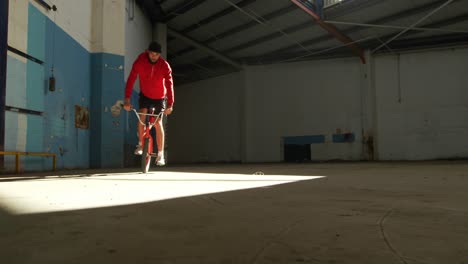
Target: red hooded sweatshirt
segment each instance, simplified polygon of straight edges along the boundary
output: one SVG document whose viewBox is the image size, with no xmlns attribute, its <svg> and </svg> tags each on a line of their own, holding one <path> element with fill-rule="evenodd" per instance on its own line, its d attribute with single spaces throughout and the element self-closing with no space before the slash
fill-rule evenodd
<svg viewBox="0 0 468 264">
<path fill-rule="evenodd" d="M 147 97 L 153 99 L 162 99 L 167 97 L 167 107 L 172 107 L 174 103 L 174 97 L 172 73 L 171 68 L 167 61 L 160 57 L 155 64 L 151 64 L 147 52 L 145 51 L 138 56 L 134 63 L 126 84 L 125 93 L 125 98 L 130 98 L 132 93 L 133 86 L 137 76 L 139 77 L 140 91 Z"/>
</svg>

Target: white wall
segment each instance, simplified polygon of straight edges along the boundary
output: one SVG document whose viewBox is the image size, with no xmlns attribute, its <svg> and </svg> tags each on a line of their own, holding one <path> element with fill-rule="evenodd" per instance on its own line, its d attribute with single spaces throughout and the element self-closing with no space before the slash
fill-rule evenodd
<svg viewBox="0 0 468 264">
<path fill-rule="evenodd" d="M 362 147 L 360 142 L 361 124 L 361 90 L 361 66 L 358 60 L 353 58 L 333 60 L 304 62 L 266 66 L 249 67 L 246 74 L 247 78 L 247 114 L 246 127 L 247 131 L 246 144 L 246 162 L 278 162 L 283 160 L 282 145 L 282 137 L 291 136 L 325 135 L 327 143 L 311 144 L 312 160 L 333 159 L 360 159 Z M 337 132 L 346 133 L 355 133 L 357 140 L 353 143 L 332 143 L 332 135 Z"/>
<path fill-rule="evenodd" d="M 367 148 L 363 143 L 362 132 L 372 137 L 377 151 L 373 156 L 378 160 L 411 160 L 468 158 L 468 48 L 435 50 L 401 54 L 399 61 L 397 55 L 370 57 L 368 65 L 362 65 L 356 58 L 303 62 L 263 66 L 247 67 L 244 72 L 182 86 L 176 86 L 176 112 L 170 119 L 170 157 L 172 162 L 213 161 L 226 161 L 239 160 L 236 152 L 240 151 L 240 159 L 245 162 L 278 162 L 283 160 L 282 136 L 326 135 L 326 143 L 311 145 L 312 160 L 342 159 L 347 160 L 360 160 L 369 157 Z M 351 143 L 332 143 L 332 135 L 338 131 L 355 133 L 356 139 Z"/>
<path fill-rule="evenodd" d="M 378 139 L 378 157 L 382 160 L 418 160 L 468 157 L 468 49 L 448 49 L 444 50 L 405 54 L 379 57 L 375 58 L 375 86 L 377 97 Z"/>
<path fill-rule="evenodd" d="M 27 51 L 27 44 L 28 22 L 28 7 L 29 1 L 24 0 L 22 1 L 10 1 L 9 5 L 8 30 L 8 45 L 22 51 Z M 22 57 L 11 52 L 8 52 L 8 56 L 9 55 L 14 57 L 22 62 L 26 62 L 26 59 Z"/>
<path fill-rule="evenodd" d="M 175 111 L 169 121 L 169 157 L 172 162 L 207 162 L 230 161 L 257 162 L 279 162 L 283 160 L 282 138 L 286 136 L 325 135 L 327 142 L 320 144 L 311 144 L 313 160 L 340 159 L 356 160 L 361 158 L 362 146 L 360 142 L 361 120 L 361 102 L 360 98 L 361 68 L 359 61 L 351 59 L 309 62 L 262 66 L 248 67 L 242 72 L 181 86 L 176 86 L 176 98 Z M 356 141 L 352 143 L 332 143 L 332 135 L 338 131 L 355 133 Z"/>
<path fill-rule="evenodd" d="M 133 5 L 134 0 L 126 0 L 126 20 L 125 31 L 126 35 L 125 48 L 125 80 L 126 80 L 131 70 L 134 61 L 138 56 L 142 52 L 147 48 L 152 39 L 152 26 L 150 22 L 144 15 L 141 9 L 137 5 Z M 134 87 L 135 90 L 139 91 L 139 84 L 140 83 L 136 82 Z"/>
<path fill-rule="evenodd" d="M 102 0 L 98 1 L 88 0 L 73 1 L 65 0 L 51 0 L 46 2 L 51 6 L 55 5 L 58 11 L 47 10 L 35 1 L 31 0 L 16 0 L 9 3 L 9 33 L 8 44 L 22 51 L 27 51 L 28 17 L 28 3 L 32 4 L 58 26 L 61 28 L 84 48 L 90 52 L 104 52 L 123 55 L 124 49 L 121 38 L 124 34 L 124 24 L 122 24 L 124 14 L 125 0 Z"/>
<path fill-rule="evenodd" d="M 60 0 L 46 1 L 51 6 L 56 5 L 58 11 L 46 11 L 45 13 L 51 21 L 53 21 L 67 33 L 83 46 L 87 51 L 93 51 L 91 47 L 93 42 L 92 33 L 93 26 L 92 19 L 93 1 L 91 0 L 76 1 Z"/>
<path fill-rule="evenodd" d="M 91 31 L 92 33 L 91 52 L 101 52 L 121 55 L 125 55 L 125 46 L 123 43 L 123 39 L 125 36 L 125 12 L 126 0 L 104 0 L 100 1 L 92 1 L 92 16 Z M 75 5 L 79 5 L 80 1 L 74 1 Z"/>
<path fill-rule="evenodd" d="M 167 140 L 168 146 L 169 162 L 181 163 L 200 162 L 237 162 L 241 160 L 241 134 L 242 126 L 241 122 L 243 110 L 241 98 L 244 86 L 244 76 L 242 72 L 227 75 L 182 86 L 175 86 L 175 93 L 176 97 L 173 114 L 169 117 L 167 125 L 168 136 Z"/>
</svg>

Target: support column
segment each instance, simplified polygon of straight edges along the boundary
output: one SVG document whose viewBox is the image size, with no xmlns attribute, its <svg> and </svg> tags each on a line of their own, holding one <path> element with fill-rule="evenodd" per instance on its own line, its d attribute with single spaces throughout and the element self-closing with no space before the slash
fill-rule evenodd
<svg viewBox="0 0 468 264">
<path fill-rule="evenodd" d="M 374 59 L 370 50 L 364 52 L 366 64 L 361 64 L 361 122 L 362 132 L 362 153 L 361 158 L 364 160 L 378 160 L 376 138 L 377 140 L 377 114 L 376 101 L 375 80 Z"/>
<path fill-rule="evenodd" d="M 241 151 L 240 156 L 242 163 L 248 163 L 249 159 L 249 123 L 251 118 L 249 106 L 250 102 L 249 97 L 249 90 L 250 92 L 249 85 L 249 73 L 251 69 L 247 65 L 242 72 L 242 83 L 239 110 L 240 108 L 242 119 L 241 117 L 240 131 L 239 130 L 241 146 L 240 151 Z"/>
<path fill-rule="evenodd" d="M 90 165 L 94 168 L 119 168 L 124 166 L 124 118 L 120 111 L 115 111 L 120 108 L 119 101 L 123 99 L 125 83 L 124 78 L 125 27 L 125 0 L 102 0 L 104 1 L 93 1 L 93 13 L 92 17 L 93 37 L 94 47 L 91 62 L 92 79 L 91 100 L 91 128 Z"/>
</svg>

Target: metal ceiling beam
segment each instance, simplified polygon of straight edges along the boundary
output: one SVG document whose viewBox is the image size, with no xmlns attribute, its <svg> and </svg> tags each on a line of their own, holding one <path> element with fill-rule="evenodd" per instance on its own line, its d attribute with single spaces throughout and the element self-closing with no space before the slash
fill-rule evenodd
<svg viewBox="0 0 468 264">
<path fill-rule="evenodd" d="M 317 49 L 311 54 L 305 54 L 302 52 L 289 52 L 281 54 L 272 54 L 267 57 L 263 57 L 261 63 L 259 62 L 258 57 L 254 56 L 241 58 L 239 60 L 246 64 L 251 65 L 260 64 L 277 63 L 297 60 L 314 59 L 336 58 L 343 57 L 351 57 L 346 47 L 342 46 L 336 46 L 331 48 Z M 395 48 L 391 51 L 395 52 L 399 50 L 411 48 L 430 47 L 439 46 L 448 44 L 452 45 L 459 44 L 468 44 L 468 34 L 461 34 L 451 33 L 453 34 L 448 34 L 409 39 L 403 39 L 395 40 L 393 46 Z M 375 47 L 381 43 L 377 39 L 373 38 L 374 39 L 364 39 L 363 41 L 359 41 L 361 46 L 365 48 L 370 48 Z"/>
<path fill-rule="evenodd" d="M 236 51 L 242 50 L 262 43 L 268 41 L 272 40 L 280 37 L 284 35 L 279 32 L 276 32 L 253 40 L 252 40 L 222 51 L 224 53 L 230 53 Z M 285 33 L 290 34 L 302 30 L 311 26 L 309 21 L 305 23 L 302 23 L 298 25 L 292 26 L 283 30 Z"/>
<path fill-rule="evenodd" d="M 430 45 L 439 45 L 446 42 L 446 41 L 452 44 L 461 43 L 467 43 L 468 40 L 465 34 L 452 34 L 450 35 L 446 35 L 433 37 L 421 38 L 406 40 L 395 40 L 394 45 L 398 47 L 404 47 L 408 45 L 417 45 L 421 46 Z M 387 23 L 413 15 L 417 15 L 421 13 L 440 6 L 440 0 L 422 5 L 375 20 L 366 23 L 372 24 Z M 298 56 L 303 56 L 305 52 L 286 52 L 288 48 L 291 49 L 297 45 L 293 45 L 281 50 L 281 52 L 276 51 L 262 55 L 267 61 L 276 62 Z M 329 52 L 323 53 L 324 50 L 317 50 L 318 55 L 309 55 L 314 59 L 318 58 L 343 57 L 348 57 L 350 53 L 345 53 L 346 49 L 340 46 L 339 49 L 335 49 Z M 425 27 L 436 27 L 437 25 L 448 25 L 463 21 L 466 21 L 464 16 L 460 16 L 432 24 L 423 25 Z M 332 18 L 327 14 L 338 14 L 342 6 L 344 7 L 346 3 L 367 3 L 365 4 L 375 3 L 376 1 L 359 0 L 346 2 L 338 8 L 332 8 L 332 10 L 327 10 L 325 17 Z M 302 44 L 307 45 L 322 41 L 331 39 L 331 37 L 327 35 L 312 39 L 302 43 Z M 367 47 L 375 47 L 380 44 L 375 40 L 371 41 L 367 41 L 360 45 Z M 252 63 L 257 62 L 259 57 L 255 55 L 255 57 L 246 58 L 237 60 L 248 63 Z M 360 26 L 353 26 L 343 31 L 347 33 L 360 31 L 364 28 Z M 406 34 L 409 35 L 419 33 L 419 31 L 412 30 Z M 257 24 L 254 22 L 249 22 L 252 26 Z M 392 35 L 382 37 L 384 38 L 394 36 Z M 176 65 L 173 67 L 179 67 L 184 65 Z M 202 61 L 204 60 L 197 60 L 197 63 Z M 219 40 L 216 38 L 211 41 Z M 460 1 L 462 0 L 456 0 L 453 2 Z"/>
<path fill-rule="evenodd" d="M 413 8 L 400 12 L 381 18 L 373 20 L 368 23 L 372 24 L 382 24 L 391 22 L 407 17 L 420 14 L 420 13 L 428 11 L 440 6 L 440 0 L 436 0 L 429 3 L 417 6 Z M 453 2 L 462 1 L 460 0 L 456 0 Z"/>
<path fill-rule="evenodd" d="M 468 44 L 468 35 L 464 34 L 450 33 L 452 34 L 447 34 L 436 36 L 429 36 L 418 38 L 407 39 L 399 40 L 394 40 L 394 44 L 392 46 L 392 50 L 401 50 L 408 49 L 416 47 L 432 47 L 445 45 L 450 44 L 450 45 L 459 44 Z"/>
<path fill-rule="evenodd" d="M 453 25 L 459 23 L 465 22 L 468 21 L 468 13 L 465 13 L 458 16 L 447 19 L 441 20 L 443 21 L 438 21 L 428 24 L 424 25 L 424 28 L 435 28 L 435 27 L 439 28 Z M 449 30 L 446 32 L 450 32 L 453 31 L 453 33 L 468 33 L 468 31 Z"/>
<path fill-rule="evenodd" d="M 330 47 L 324 47 L 315 49 L 310 52 L 305 54 L 299 51 L 293 51 L 281 54 L 271 55 L 267 57 L 262 57 L 262 60 L 255 56 L 245 57 L 238 60 L 242 61 L 245 64 L 251 65 L 264 64 L 277 63 L 290 62 L 311 59 L 321 58 L 350 57 L 356 55 L 349 53 L 349 48 L 345 44 L 341 44 L 336 46 Z M 355 43 L 360 43 L 364 42 L 370 38 L 355 41 Z"/>
<path fill-rule="evenodd" d="M 256 25 L 257 25 L 257 23 L 253 21 L 252 21 L 233 28 L 208 39 L 204 41 L 203 40 L 203 44 L 207 45 L 218 40 L 222 39 L 248 29 Z M 291 5 L 291 6 L 286 7 L 272 12 L 264 16 L 264 19 L 270 20 L 290 12 L 296 10 L 297 10 L 297 8 Z M 195 50 L 194 49 L 190 47 L 182 50 L 176 53 L 176 56 L 180 56 L 193 50 Z"/>
<path fill-rule="evenodd" d="M 260 24 L 266 26 L 271 26 L 268 21 L 268 20 L 264 18 L 257 15 L 252 14 L 244 10 L 239 6 L 233 3 L 229 0 L 223 0 L 226 2 L 231 5 L 232 8 L 236 9 L 256 22 L 248 23 L 253 25 Z M 278 36 L 285 36 L 290 38 L 290 37 L 287 32 L 284 31 L 280 29 L 274 28 L 272 28 L 278 32 L 274 34 L 273 38 L 277 37 Z M 301 48 L 308 52 L 310 51 L 305 47 L 295 40 L 291 40 L 294 42 Z M 275 15 L 279 15 L 278 11 L 269 14 L 270 16 Z M 251 45 L 249 42 L 248 44 L 244 44 L 242 48 L 244 48 Z M 260 40 L 255 40 L 261 42 L 266 41 L 262 39 Z M 291 10 L 292 10 L 296 9 L 292 5 Z M 177 53 L 181 55 L 182 52 Z M 223 50 L 222 53 L 226 53 Z M 231 48 L 227 51 L 232 50 Z M 289 9 L 291 7 L 288 7 L 288 11 Z M 186 52 L 187 48 L 184 52 Z M 283 14 L 285 13 L 280 13 Z M 267 36 L 270 37 L 272 36 Z M 175 58 L 170 58 L 173 59 Z M 202 58 L 205 59 L 207 58 Z"/>
<path fill-rule="evenodd" d="M 451 45 L 464 45 L 468 44 L 468 34 L 447 34 L 445 35 L 433 36 L 403 40 L 405 39 L 395 40 L 393 46 L 395 46 L 397 51 L 403 51 L 409 48 L 436 48 L 448 43 Z M 340 58 L 351 57 L 347 47 L 342 45 L 329 48 L 314 50 L 313 54 L 306 55 L 305 57 L 303 52 L 296 52 L 281 54 L 276 54 L 265 59 L 265 62 L 270 63 L 276 63 L 288 61 L 291 61 L 291 58 L 297 58 L 300 60 Z M 360 42 L 363 47 L 374 47 L 378 45 L 375 39 L 373 40 L 364 40 L 355 41 Z M 178 65 L 173 67 L 179 72 L 183 71 L 189 75 L 194 71 L 187 68 L 190 65 Z M 247 64 L 254 65 L 258 64 L 258 57 L 247 57 L 240 60 Z M 188 82 L 200 79 L 196 76 L 193 78 L 187 79 Z M 222 66 L 220 65 L 216 66 L 207 64 L 205 67 L 213 67 L 217 68 Z M 414 31 L 410 33 L 415 34 L 419 32 Z M 196 62 L 201 64 L 201 61 Z"/>
<path fill-rule="evenodd" d="M 235 11 L 236 9 L 232 7 L 229 7 L 214 14 L 191 25 L 180 31 L 180 33 L 185 34 L 186 34 L 199 28 L 214 21 L 227 15 Z M 240 2 L 239 1 L 238 5 L 243 7 L 251 4 L 257 1 L 258 0 L 244 0 Z M 187 49 L 190 51 L 194 49 L 191 47 Z M 174 40 L 174 38 L 171 38 L 167 40 L 170 41 Z"/>
<path fill-rule="evenodd" d="M 344 9 L 345 10 L 351 12 L 374 5 L 381 2 L 381 0 L 368 0 L 366 1 L 363 0 L 359 1 L 346 1 L 339 6 L 342 8 L 333 8 L 327 12 L 327 16 L 332 17 L 338 16 L 342 15 Z M 283 35 L 278 33 L 274 33 L 269 35 L 258 38 L 239 45 L 230 49 L 222 51 L 224 53 L 228 53 L 236 50 L 236 51 L 247 48 L 252 46 L 257 45 L 263 42 L 269 41 L 282 36 Z M 248 24 L 242 25 L 239 27 L 225 33 L 230 33 L 228 34 L 223 33 L 219 35 L 204 42 L 205 44 L 209 44 L 208 42 L 216 41 L 229 35 L 237 33 L 241 31 L 249 28 L 257 24 L 254 22 L 249 22 Z M 285 13 L 297 10 L 297 8 L 293 5 L 280 9 L 269 14 L 264 17 L 266 20 L 270 20 L 279 16 Z M 287 34 L 291 34 L 309 27 L 311 26 L 310 22 L 306 22 L 288 28 L 284 30 Z M 194 50 L 191 46 L 178 52 L 175 56 L 180 56 L 193 50 Z M 326 38 L 328 39 L 328 34 Z"/>
<path fill-rule="evenodd" d="M 412 8 L 407 10 L 386 16 L 385 17 L 376 19 L 368 22 L 370 24 L 382 24 L 390 22 L 404 18 L 410 16 L 416 15 L 426 11 L 431 10 L 435 8 L 440 5 L 440 0 L 435 0 L 435 1 Z M 329 35 L 325 35 L 317 37 L 305 41 L 301 43 L 306 46 L 316 44 L 321 42 L 330 40 L 334 38 Z M 295 45 L 291 45 L 286 47 L 276 50 L 269 52 L 259 56 L 260 57 L 269 57 L 271 53 L 274 55 L 280 53 L 289 53 L 293 49 L 295 49 Z M 353 26 L 349 28 L 342 31 L 345 34 L 349 34 L 361 31 L 363 28 L 359 26 Z M 456 0 L 457 2 L 462 0 Z"/>
<path fill-rule="evenodd" d="M 257 22 L 252 21 L 233 28 L 217 35 L 216 36 L 206 40 L 205 43 L 210 43 L 215 41 L 235 34 L 248 29 L 258 24 Z M 272 12 L 262 17 L 266 20 L 270 20 L 286 14 L 297 9 L 292 6 L 288 6 Z"/>
<path fill-rule="evenodd" d="M 395 21 L 410 16 L 417 15 L 421 13 L 435 8 L 440 5 L 440 0 L 436 0 L 432 2 L 425 4 L 397 13 L 370 21 L 368 24 L 383 24 Z M 349 28 L 342 31 L 344 34 L 349 34 L 361 31 L 362 27 L 358 26 L 354 26 Z M 332 38 L 330 37 L 327 38 L 320 37 L 312 39 L 305 42 L 306 45 L 314 44 L 318 42 L 328 40 Z M 456 0 L 453 2 L 462 1 L 460 0 Z M 427 27 L 432 27 L 431 25 L 427 25 Z"/>
<path fill-rule="evenodd" d="M 188 11 L 192 9 L 205 2 L 207 1 L 205 0 L 188 0 L 181 4 L 166 12 L 167 14 L 163 21 L 166 22 L 170 21 L 171 20 L 180 15 L 184 14 Z"/>
<path fill-rule="evenodd" d="M 229 7 L 227 8 L 222 10 L 216 13 L 189 26 L 180 31 L 182 34 L 186 34 L 201 27 L 202 26 L 210 23 L 231 13 L 237 10 L 233 7 Z M 258 0 L 243 0 L 237 4 L 238 6 L 243 7 L 247 6 L 257 1 Z"/>
<path fill-rule="evenodd" d="M 422 5 L 378 19 L 368 22 L 374 24 L 383 23 L 387 23 L 396 20 L 404 18 L 408 16 L 416 15 L 434 8 L 440 5 L 440 0 L 426 4 Z M 259 58 L 276 58 L 280 54 L 289 54 L 292 52 L 291 49 L 296 48 L 296 45 L 292 45 L 285 48 L 280 49 L 255 57 L 255 61 L 258 61 Z M 425 25 L 425 27 L 431 27 L 444 26 L 456 23 L 465 20 L 465 16 L 463 15 L 457 17 L 442 21 L 429 25 Z M 324 35 L 302 42 L 303 45 L 309 45 L 314 44 L 332 39 L 329 35 Z M 342 31 L 347 34 L 360 31 L 364 28 L 360 26 L 354 26 Z M 351 2 L 346 2 L 341 6 L 348 7 L 345 3 L 355 3 L 357 2 L 362 3 L 366 6 L 377 3 L 374 1 L 349 1 Z M 280 13 L 279 10 L 274 12 L 268 15 L 273 15 L 273 13 L 277 13 L 274 15 L 281 15 L 281 11 Z M 260 39 L 257 41 L 249 43 L 252 44 L 261 43 Z M 220 52 L 225 54 L 230 51 L 228 50 Z M 255 22 L 251 22 L 248 24 L 256 24 Z M 247 62 L 254 60 L 252 59 L 248 59 Z M 334 10 L 333 14 L 338 14 Z M 291 8 L 292 7 L 297 10 L 292 4 Z M 297 25 L 298 29 L 300 28 L 300 25 Z M 289 33 L 288 29 L 284 31 L 286 31 Z M 275 33 L 278 37 L 280 35 Z M 290 29 L 292 30 L 292 26 Z M 296 55 L 299 53 L 295 53 Z M 462 0 L 455 0 L 460 1 Z M 305 54 L 301 53 L 303 55 Z"/>
<path fill-rule="evenodd" d="M 227 15 L 235 11 L 235 8 L 231 7 L 229 7 L 212 15 L 193 24 L 180 31 L 180 33 L 185 34 L 186 34 L 214 21 Z M 240 6 L 246 6 L 253 3 L 257 1 L 258 0 L 244 0 L 240 2 L 237 4 Z M 172 41 L 176 38 L 170 38 L 169 37 L 168 42 Z M 193 48 L 191 47 L 188 49 L 192 50 Z M 174 55 L 177 56 L 177 54 Z"/>
<path fill-rule="evenodd" d="M 343 15 L 341 11 L 345 10 L 351 12 L 361 8 L 363 8 L 371 6 L 381 2 L 381 0 L 368 0 L 366 1 L 347 1 L 341 4 L 341 8 L 335 8 L 331 9 L 329 13 L 327 11 L 327 16 L 332 17 Z M 231 48 L 227 50 L 221 51 L 224 53 L 228 53 L 230 52 L 248 48 L 252 46 L 257 45 L 263 42 L 269 41 L 282 36 L 283 35 L 278 33 L 274 33 L 269 35 L 258 38 L 247 42 Z M 304 29 L 310 27 L 310 22 L 305 22 L 307 23 L 303 23 L 289 27 L 284 30 L 287 34 L 291 34 Z M 287 8 L 290 11 L 296 10 L 295 6 L 291 6 Z M 268 15 L 264 17 L 267 19 L 272 19 Z"/>
<path fill-rule="evenodd" d="M 344 44 L 343 42 L 343 44 L 326 48 L 319 49 L 305 54 L 299 54 L 292 57 L 286 58 L 280 61 L 276 61 L 275 63 L 279 63 L 296 61 L 307 58 L 312 57 L 323 56 L 323 55 L 331 52 L 337 50 L 345 50 L 345 51 L 350 48 L 347 47 L 348 43 Z M 369 37 L 367 38 L 366 38 L 354 41 L 353 42 L 352 44 L 355 44 L 363 42 L 372 38 Z"/>
<path fill-rule="evenodd" d="M 406 29 L 409 28 L 404 26 L 388 25 L 371 24 L 365 23 L 357 23 L 353 22 L 337 21 L 328 20 L 324 22 L 326 22 L 331 24 L 344 25 L 350 25 L 362 27 L 377 28 L 399 29 Z M 418 27 L 414 27 L 410 29 L 416 31 L 434 31 L 438 32 L 455 33 L 468 33 L 468 31 L 458 30 L 442 29 L 438 28 Z"/>
<path fill-rule="evenodd" d="M 381 4 L 383 0 L 352 0 L 350 1 L 345 1 L 336 6 L 334 6 L 330 8 L 326 8 L 324 14 L 324 18 L 327 19 L 335 17 L 339 17 L 351 14 L 354 12 L 359 11 L 377 4 Z"/>
<path fill-rule="evenodd" d="M 381 0 L 356 0 L 354 1 L 345 1 L 337 7 L 325 10 L 324 16 L 330 19 L 341 16 L 381 3 Z M 370 24 L 382 24 L 394 21 L 407 16 L 416 15 L 427 10 L 433 9 L 440 5 L 440 0 L 437 0 L 430 3 L 426 4 L 401 12 L 368 22 Z M 203 44 L 208 44 L 252 27 L 256 25 L 255 21 L 234 28 L 209 39 L 204 41 Z M 273 12 L 265 16 L 264 19 L 271 20 L 285 13 L 297 10 L 296 6 L 292 5 Z M 290 34 L 295 32 L 293 27 L 298 31 L 308 27 L 311 24 L 307 22 L 292 27 L 284 30 Z M 357 26 L 341 31 L 345 34 L 349 34 L 361 30 L 361 26 Z M 328 35 L 315 38 L 310 40 L 309 43 L 333 39 Z M 178 52 L 174 56 L 180 56 L 193 50 L 195 48 L 189 47 Z M 272 34 L 270 38 L 265 37 L 264 41 L 268 41 L 280 36 L 277 34 Z M 292 49 L 295 45 L 284 48 L 285 49 Z M 255 45 L 261 43 L 252 41 Z M 456 0 L 453 2 L 462 1 L 460 0 Z M 308 43 L 301 43 L 305 45 Z"/>
<path fill-rule="evenodd" d="M 221 51 L 224 53 L 229 53 L 237 51 L 251 47 L 267 41 L 269 41 L 282 36 L 282 34 L 278 33 L 272 33 L 272 34 L 255 39 L 238 45 L 229 49 Z M 369 6 L 374 5 L 382 0 L 375 1 L 377 0 L 369 0 L 367 1 L 349 1 L 344 3 L 346 9 L 354 10 L 359 7 L 365 7 Z M 293 33 L 304 29 L 310 27 L 310 22 L 306 22 L 287 28 L 283 31 L 288 34 L 292 34 Z M 336 11 L 342 9 L 332 9 L 330 17 L 341 13 Z M 186 52 L 190 51 L 191 49 L 186 51 L 182 50 L 180 55 Z M 291 6 L 292 11 L 297 9 L 293 6 Z M 353 2 L 353 6 L 348 5 Z M 360 5 L 356 5 L 357 2 Z"/>
<path fill-rule="evenodd" d="M 159 3 L 153 0 L 135 0 L 136 4 L 140 6 L 144 14 L 148 17 L 149 21 L 153 23 L 158 22 L 163 20 L 166 15 L 163 10 Z"/>
<path fill-rule="evenodd" d="M 468 34 L 464 33 L 453 33 L 437 36 L 431 36 L 419 38 L 415 38 L 398 40 L 394 40 L 395 45 L 396 46 L 392 45 L 392 52 L 394 48 L 398 48 L 404 45 L 408 46 L 412 43 L 419 43 L 418 45 L 422 45 L 421 42 L 424 40 L 428 40 L 429 44 L 432 45 L 431 43 L 441 44 L 441 41 L 446 40 L 449 42 L 459 42 L 464 40 L 468 40 Z M 448 26 L 462 22 L 465 22 L 468 18 L 468 14 L 464 14 L 459 16 L 431 23 L 424 26 L 427 27 L 437 27 Z M 372 48 L 377 46 L 384 42 L 379 39 L 388 39 L 395 35 L 393 34 L 388 34 L 384 36 L 381 36 L 377 39 L 372 40 L 365 44 L 367 47 Z M 406 37 L 420 33 L 420 31 L 412 30 L 406 33 Z M 434 38 L 434 42 L 430 40 Z"/>
<path fill-rule="evenodd" d="M 332 18 L 341 16 L 381 3 L 381 0 L 356 0 L 354 1 L 345 1 L 337 7 L 325 10 L 325 17 Z M 257 23 L 253 22 L 249 22 L 217 35 L 202 42 L 206 45 L 237 33 L 255 26 Z M 265 19 L 270 20 L 297 9 L 294 5 L 293 5 L 274 11 L 264 16 Z M 419 13 L 424 10 L 433 8 L 435 5 L 440 4 L 440 1 L 436 1 L 431 3 L 408 10 L 404 16 L 407 16 Z M 398 12 L 397 14 L 369 22 L 375 24 L 380 24 L 401 18 L 403 14 Z M 192 46 L 179 51 L 174 55 L 177 57 L 194 50 Z M 309 23 L 304 23 L 296 26 L 296 30 L 300 30 L 310 25 Z M 265 37 L 264 41 L 268 41 L 280 36 L 277 34 L 272 34 L 270 39 Z M 289 33 L 289 34 L 295 32 L 291 28 L 284 30 Z M 359 30 L 359 27 L 354 27 L 349 33 Z M 318 40 L 327 40 L 331 38 L 326 37 Z M 261 42 L 253 42 L 255 45 Z M 342 31 L 347 34 L 347 31 Z M 458 1 L 462 0 L 455 0 Z"/>
<path fill-rule="evenodd" d="M 284 31 L 278 28 L 274 27 L 273 26 L 269 21 L 262 17 L 258 15 L 252 14 L 239 7 L 235 4 L 233 3 L 229 0 L 223 0 L 228 3 L 233 7 L 237 9 L 242 13 L 249 17 L 258 23 L 265 26 L 271 27 L 281 35 L 282 35 L 288 38 L 298 46 L 306 51 L 310 51 L 307 48 L 302 45 L 296 40 L 292 38 Z"/>
<path fill-rule="evenodd" d="M 348 45 L 349 48 L 360 58 L 362 63 L 366 63 L 364 54 L 364 50 L 360 48 L 360 47 L 353 43 L 353 40 L 341 32 L 334 26 L 331 24 L 326 23 L 315 13 L 309 8 L 304 5 L 301 0 L 290 0 L 307 13 L 314 19 L 317 24 L 327 31 L 337 39 L 343 43 Z"/>
<path fill-rule="evenodd" d="M 347 1 L 340 5 L 340 8 L 332 8 L 331 10 L 327 10 L 326 17 L 332 17 L 343 14 L 339 11 L 344 9 L 353 11 L 380 3 L 382 0 L 362 0 L 360 1 Z M 281 36 L 279 33 L 275 33 L 248 42 L 227 50 L 220 51 L 225 54 L 231 52 L 236 48 L 237 50 L 247 48 L 254 45 L 260 44 L 261 42 L 268 41 Z M 250 28 L 258 24 L 254 21 L 247 23 L 220 34 L 216 37 L 206 40 L 203 44 L 208 44 L 217 40 Z M 296 5 L 290 5 L 290 6 L 277 10 L 265 15 L 265 19 L 270 20 L 289 12 L 297 10 Z M 288 28 L 284 31 L 290 34 L 311 26 L 310 22 L 306 22 Z M 332 39 L 333 37 L 327 34 L 327 35 L 317 37 L 302 43 L 304 45 L 308 45 Z M 405 11 L 410 15 L 419 13 L 433 7 L 435 3 L 431 3 L 420 7 Z M 388 20 L 398 19 L 404 16 L 400 13 L 402 12 L 377 20 L 371 22 L 374 23 L 384 23 Z M 296 45 L 293 45 L 271 52 L 275 54 L 280 53 L 287 53 L 289 50 L 297 47 Z M 176 53 L 176 57 L 180 56 L 193 50 L 193 47 L 189 47 Z M 347 34 L 352 32 L 359 31 L 362 27 L 353 27 L 349 30 L 343 31 Z M 260 56 L 269 56 L 270 52 Z M 206 59 L 205 57 L 200 60 Z"/>
<path fill-rule="evenodd" d="M 419 38 L 415 38 L 395 40 L 392 46 L 392 50 L 396 49 L 407 48 L 411 47 L 411 45 L 416 45 L 420 46 L 427 45 L 440 45 L 444 43 L 444 41 L 449 43 L 453 43 L 468 42 L 468 34 L 464 33 L 453 33 L 449 34 L 433 36 L 427 36 Z M 468 14 L 464 14 L 456 17 L 443 20 L 435 22 L 425 25 L 427 27 L 436 27 L 447 26 L 461 22 L 465 22 L 468 18 Z M 371 48 L 376 46 L 380 44 L 379 40 L 373 40 L 364 44 Z M 406 35 L 408 37 L 419 33 L 421 32 L 413 30 L 407 32 Z M 395 34 L 389 34 L 385 36 L 379 37 L 379 39 L 387 39 L 393 36 Z"/>
<path fill-rule="evenodd" d="M 186 36 L 170 28 L 167 28 L 167 33 L 172 36 L 177 38 L 199 49 L 204 51 L 220 60 L 233 66 L 237 69 L 241 69 L 243 68 L 241 64 L 234 60 L 228 57 L 223 55 L 217 51 L 214 50 L 201 43 Z"/>
<path fill-rule="evenodd" d="M 438 7 L 428 14 L 414 23 L 409 27 L 405 29 L 385 42 L 383 43 L 373 50 L 372 51 L 373 54 L 381 48 L 389 44 L 389 43 L 402 35 L 418 25 L 434 14 L 442 9 L 454 1 L 455 0 L 448 0 L 443 4 Z"/>
</svg>

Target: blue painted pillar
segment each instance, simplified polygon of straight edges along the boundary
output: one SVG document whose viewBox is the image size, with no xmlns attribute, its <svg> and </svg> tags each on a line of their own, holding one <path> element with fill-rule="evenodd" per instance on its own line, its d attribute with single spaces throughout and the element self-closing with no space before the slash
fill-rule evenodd
<svg viewBox="0 0 468 264">
<path fill-rule="evenodd" d="M 91 58 L 91 87 L 90 136 L 90 166 L 94 168 L 120 168 L 124 166 L 124 118 L 125 114 L 120 111 L 113 111 L 119 107 L 119 100 L 123 100 L 125 83 L 124 78 L 124 71 L 125 31 L 125 0 L 116 0 L 112 1 L 93 1 L 93 16 L 100 18 L 94 21 L 93 27 L 98 28 L 103 28 L 101 34 L 96 34 L 94 41 L 97 45 L 103 47 L 99 50 L 95 50 Z"/>
<path fill-rule="evenodd" d="M 9 5 L 9 1 L 0 1 L 0 151 L 4 151 L 5 145 L 5 114 L 6 92 L 6 81 L 7 63 L 8 31 L 8 25 Z M 3 167 L 3 154 L 0 158 L 0 168 Z"/>
<path fill-rule="evenodd" d="M 118 116 L 113 116 L 112 109 L 118 100 L 122 100 L 123 96 L 124 78 L 123 70 L 124 58 L 120 55 L 105 53 L 96 53 L 92 55 L 91 64 L 91 68 L 92 74 L 91 79 L 91 108 L 90 123 L 91 127 L 90 150 L 90 166 L 93 168 L 120 168 L 124 166 L 124 122 L 122 110 Z"/>
</svg>

